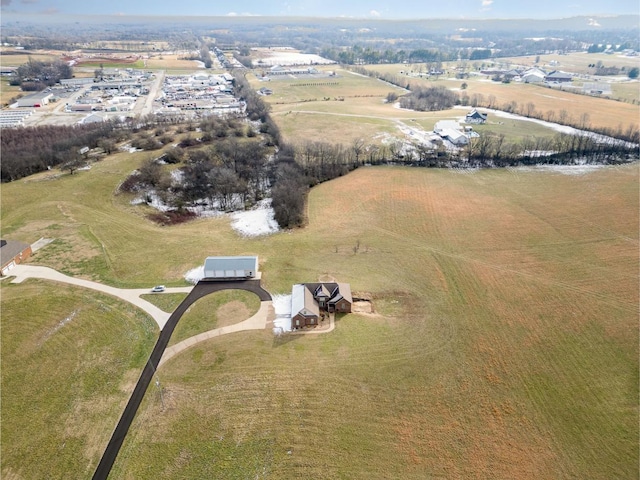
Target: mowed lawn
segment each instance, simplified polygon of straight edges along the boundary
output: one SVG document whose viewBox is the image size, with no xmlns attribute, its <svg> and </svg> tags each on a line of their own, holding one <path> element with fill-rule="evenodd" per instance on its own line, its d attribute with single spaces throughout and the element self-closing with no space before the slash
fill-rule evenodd
<svg viewBox="0 0 640 480">
<path fill-rule="evenodd" d="M 163 390 L 150 389 L 115 466 L 112 478 L 463 478 L 638 478 L 638 343 L 637 320 L 638 290 L 638 171 L 636 165 L 571 176 L 552 171 L 505 170 L 468 173 L 404 168 L 364 168 L 311 191 L 308 228 L 249 242 L 253 252 L 260 254 L 265 282 L 273 292 L 285 292 L 293 282 L 311 281 L 328 274 L 373 297 L 377 316 L 346 315 L 338 320 L 335 332 L 319 336 L 274 338 L 270 331 L 235 334 L 202 343 L 170 361 L 159 371 Z M 228 253 L 246 252 L 244 244 Z"/>
<path fill-rule="evenodd" d="M 135 308 L 111 297 L 83 289 L 31 279 L 20 285 L 7 284 L 6 280 L 0 284 L 2 369 L 1 382 L 1 458 L 0 477 L 8 479 L 63 478 L 90 478 L 131 393 L 156 340 L 157 325 Z"/>
</svg>

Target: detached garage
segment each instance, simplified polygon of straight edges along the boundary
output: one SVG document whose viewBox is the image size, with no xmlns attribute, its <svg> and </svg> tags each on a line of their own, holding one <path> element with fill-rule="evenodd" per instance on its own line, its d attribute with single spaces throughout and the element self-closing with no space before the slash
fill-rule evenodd
<svg viewBox="0 0 640 480">
<path fill-rule="evenodd" d="M 227 257 L 207 257 L 204 266 L 204 280 L 218 279 L 231 280 L 235 279 L 242 280 L 249 278 L 256 278 L 258 273 L 258 256 L 231 256 Z"/>
</svg>

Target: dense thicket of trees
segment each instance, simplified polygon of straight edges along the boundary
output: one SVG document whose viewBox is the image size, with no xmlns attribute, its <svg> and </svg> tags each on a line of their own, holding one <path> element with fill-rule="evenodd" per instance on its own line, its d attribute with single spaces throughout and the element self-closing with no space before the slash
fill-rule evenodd
<svg viewBox="0 0 640 480">
<path fill-rule="evenodd" d="M 450 90 L 443 86 L 436 86 L 427 88 L 415 87 L 411 89 L 411 93 L 400 98 L 400 107 L 421 111 L 434 111 L 450 109 L 459 102 L 459 97 L 457 93 Z"/>
<path fill-rule="evenodd" d="M 2 182 L 12 181 L 45 170 L 49 167 L 61 165 L 72 160 L 77 157 L 81 148 L 86 146 L 93 148 L 100 146 L 114 134 L 114 124 L 108 123 L 70 126 L 49 126 L 15 129 L 4 129 L 0 138 L 0 144 L 2 155 L 2 161 L 0 165 L 0 177 Z"/>
<path fill-rule="evenodd" d="M 72 68 L 63 61 L 47 62 L 38 61 L 30 59 L 28 62 L 22 65 L 17 68 L 15 74 L 10 80 L 11 85 L 19 85 L 25 91 L 37 91 L 56 84 L 61 79 L 73 78 Z"/>
</svg>

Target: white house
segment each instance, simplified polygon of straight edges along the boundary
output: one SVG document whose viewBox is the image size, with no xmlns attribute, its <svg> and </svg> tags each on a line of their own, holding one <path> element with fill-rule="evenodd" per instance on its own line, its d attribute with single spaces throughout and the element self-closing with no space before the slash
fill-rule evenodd
<svg viewBox="0 0 640 480">
<path fill-rule="evenodd" d="M 482 113 L 475 109 L 473 109 L 466 115 L 465 119 L 465 123 L 478 124 L 483 124 L 485 123 L 487 119 L 487 115 L 486 113 Z"/>
</svg>

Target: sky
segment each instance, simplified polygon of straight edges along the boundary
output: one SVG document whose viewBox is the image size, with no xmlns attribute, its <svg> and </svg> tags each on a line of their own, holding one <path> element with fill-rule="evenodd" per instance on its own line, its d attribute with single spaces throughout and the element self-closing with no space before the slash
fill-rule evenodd
<svg viewBox="0 0 640 480">
<path fill-rule="evenodd" d="M 638 0 L 487 0 L 270 0 L 122 0 L 0 0 L 2 12 L 30 13 L 47 14 L 61 16 L 73 14 L 86 15 L 141 15 L 176 16 L 180 15 L 195 16 L 255 15 L 278 16 L 345 17 L 393 19 L 441 18 L 560 18 L 583 15 L 640 14 L 640 4 Z"/>
</svg>

